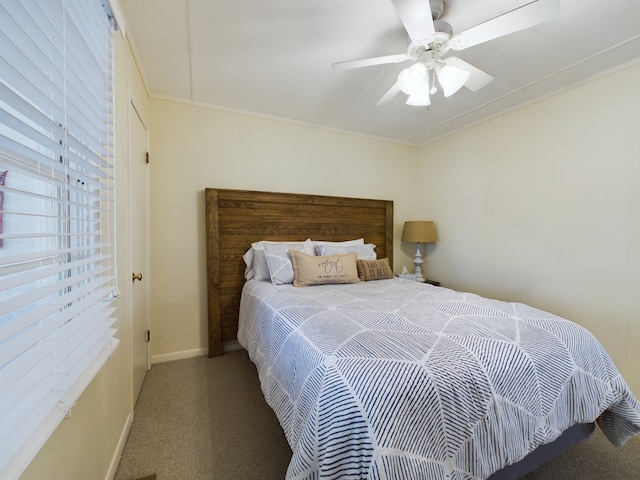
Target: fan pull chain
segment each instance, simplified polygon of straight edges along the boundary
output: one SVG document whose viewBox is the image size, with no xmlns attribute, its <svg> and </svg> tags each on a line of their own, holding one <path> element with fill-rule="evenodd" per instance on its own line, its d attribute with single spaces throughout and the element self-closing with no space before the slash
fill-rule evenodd
<svg viewBox="0 0 640 480">
<path fill-rule="evenodd" d="M 432 95 L 436 94 L 438 90 L 436 84 L 436 75 L 435 68 L 433 68 L 432 71 L 432 80 L 431 84 L 432 86 L 430 92 L 431 96 Z"/>
</svg>

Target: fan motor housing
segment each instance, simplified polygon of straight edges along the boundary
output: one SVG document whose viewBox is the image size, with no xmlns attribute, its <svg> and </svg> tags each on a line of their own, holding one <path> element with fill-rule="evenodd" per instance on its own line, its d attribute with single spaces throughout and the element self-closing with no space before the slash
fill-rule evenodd
<svg viewBox="0 0 640 480">
<path fill-rule="evenodd" d="M 452 26 L 448 23 L 444 21 L 434 21 L 435 33 L 431 38 L 415 42 L 408 38 L 408 43 L 407 54 L 412 60 L 417 60 L 430 51 L 433 56 L 439 56 L 445 53 L 449 50 L 448 41 L 452 37 L 453 31 Z"/>
</svg>

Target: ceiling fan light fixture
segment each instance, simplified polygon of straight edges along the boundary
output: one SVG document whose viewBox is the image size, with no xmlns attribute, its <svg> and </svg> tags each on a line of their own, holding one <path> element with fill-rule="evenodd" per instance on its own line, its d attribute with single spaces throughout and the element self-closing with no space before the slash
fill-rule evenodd
<svg viewBox="0 0 640 480">
<path fill-rule="evenodd" d="M 448 64 L 442 67 L 438 72 L 438 79 L 442 87 L 444 96 L 448 97 L 454 94 L 463 87 L 470 75 L 470 73 Z"/>
<path fill-rule="evenodd" d="M 429 85 L 428 76 L 426 76 L 424 80 L 423 85 L 414 93 L 407 98 L 406 104 L 412 106 L 430 106 L 430 89 Z"/>
<path fill-rule="evenodd" d="M 418 62 L 410 67 L 406 68 L 399 73 L 398 80 L 398 85 L 401 91 L 407 95 L 411 95 L 419 91 L 422 87 L 425 81 L 427 71 L 426 66 L 422 63 Z"/>
<path fill-rule="evenodd" d="M 430 94 L 435 95 L 438 89 L 435 75 L 439 79 L 445 98 L 453 95 L 463 86 L 474 92 L 482 88 L 493 80 L 492 76 L 476 67 L 456 57 L 443 58 L 451 50 L 461 50 L 491 41 L 546 22 L 558 16 L 560 0 L 530 0 L 525 4 L 455 34 L 451 24 L 442 16 L 451 0 L 390 0 L 409 37 L 406 53 L 333 63 L 334 69 L 339 70 L 402 62 L 411 60 L 417 63 L 399 73 L 398 79 L 375 106 L 387 103 L 401 91 L 409 96 L 417 94 L 430 70 L 435 70 L 430 82 L 432 87 Z"/>
</svg>

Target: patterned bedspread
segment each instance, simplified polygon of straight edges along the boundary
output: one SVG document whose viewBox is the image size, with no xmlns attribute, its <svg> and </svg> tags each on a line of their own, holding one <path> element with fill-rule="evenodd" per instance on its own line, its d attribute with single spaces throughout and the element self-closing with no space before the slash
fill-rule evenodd
<svg viewBox="0 0 640 480">
<path fill-rule="evenodd" d="M 614 445 L 620 445 L 640 431 L 640 406 L 603 348 L 588 331 L 574 323 L 523 304 L 508 303 L 401 279 L 393 279 L 347 285 L 328 285 L 299 288 L 252 280 L 246 283 L 241 301 L 238 339 L 257 367 L 265 398 L 278 417 L 293 452 L 287 479 L 347 478 L 360 479 L 482 479 L 509 464 L 517 462 L 539 446 L 551 442 L 572 424 L 598 421 L 600 427 Z"/>
</svg>

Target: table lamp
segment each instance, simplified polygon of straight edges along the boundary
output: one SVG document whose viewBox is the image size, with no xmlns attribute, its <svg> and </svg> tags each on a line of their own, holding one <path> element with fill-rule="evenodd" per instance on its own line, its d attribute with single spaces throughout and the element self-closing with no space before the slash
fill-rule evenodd
<svg viewBox="0 0 640 480">
<path fill-rule="evenodd" d="M 422 274 L 422 270 L 421 266 L 423 262 L 420 246 L 421 243 L 434 243 L 438 240 L 434 222 L 430 221 L 406 221 L 404 225 L 401 241 L 417 243 L 416 252 L 414 259 L 415 271 L 414 269 L 415 281 L 424 282 L 425 280 Z"/>
</svg>

